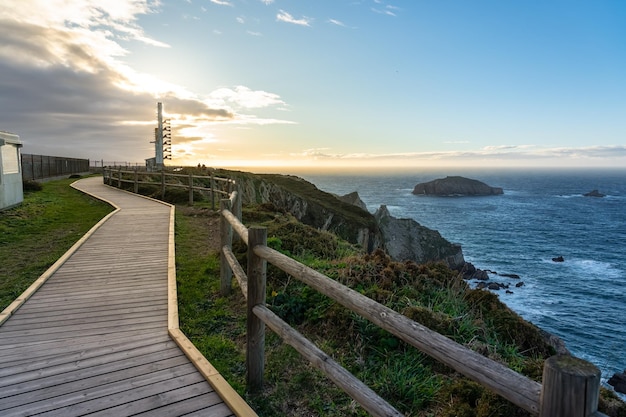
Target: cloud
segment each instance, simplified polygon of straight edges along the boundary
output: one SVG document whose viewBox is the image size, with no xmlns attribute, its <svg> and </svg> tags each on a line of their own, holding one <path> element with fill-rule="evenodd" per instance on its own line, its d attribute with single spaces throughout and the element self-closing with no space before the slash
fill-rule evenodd
<svg viewBox="0 0 626 417">
<path fill-rule="evenodd" d="M 354 29 L 354 27 L 349 26 L 343 22 L 339 20 L 330 18 L 332 19 L 328 19 L 327 22 L 328 23 L 341 27 Z"/>
<path fill-rule="evenodd" d="M 477 150 L 463 151 L 414 152 L 392 153 L 333 153 L 330 148 L 316 148 L 308 149 L 289 155 L 295 158 L 301 158 L 327 162 L 336 161 L 338 164 L 351 161 L 366 163 L 413 163 L 420 161 L 466 163 L 474 163 L 478 161 L 488 161 L 492 164 L 503 163 L 517 163 L 521 165 L 531 163 L 542 163 L 546 161 L 559 161 L 553 166 L 577 166 L 582 161 L 588 162 L 599 161 L 610 161 L 613 166 L 622 166 L 626 161 L 626 146 L 622 145 L 608 146 L 599 146 L 572 148 L 545 148 L 535 145 L 512 146 L 504 145 L 502 146 L 489 146 Z"/>
<path fill-rule="evenodd" d="M 303 17 L 299 19 L 294 18 L 291 14 L 283 10 L 280 10 L 276 17 L 277 21 L 280 21 L 297 25 L 310 27 L 311 25 L 312 19 L 307 17 Z"/>
<path fill-rule="evenodd" d="M 270 5 L 274 3 L 274 0 L 260 0 L 263 4 L 268 5 Z"/>
<path fill-rule="evenodd" d="M 286 103 L 276 94 L 263 91 L 254 91 L 247 87 L 243 86 L 238 86 L 233 89 L 229 88 L 221 88 L 214 91 L 208 96 L 216 105 L 221 105 L 234 104 L 242 108 L 251 109 L 260 108 L 277 105 L 286 105 Z"/>
<path fill-rule="evenodd" d="M 118 160 L 125 158 L 136 161 L 152 156 L 156 103 L 161 100 L 178 136 L 174 142 L 184 143 L 215 140 L 210 131 L 211 127 L 226 124 L 244 125 L 281 124 L 290 122 L 271 118 L 263 118 L 246 112 L 271 106 L 287 107 L 286 103 L 277 95 L 266 91 L 255 91 L 244 86 L 218 89 L 212 94 L 201 96 L 193 93 L 180 86 L 137 71 L 123 61 L 130 52 L 123 47 L 127 42 L 140 42 L 152 47 L 170 47 L 164 43 L 148 36 L 136 22 L 139 14 L 158 13 L 158 0 L 120 0 L 104 2 L 97 0 L 3 0 L 0 4 L 0 100 L 0 129 L 19 134 L 25 145 L 23 152 L 97 159 Z"/>
<path fill-rule="evenodd" d="M 389 4 L 385 4 L 382 0 L 378 0 L 373 1 L 378 5 L 383 6 L 385 6 L 381 8 L 379 7 L 372 7 L 371 10 L 376 13 L 395 17 L 397 16 L 396 12 L 400 10 L 400 8 Z"/>
<path fill-rule="evenodd" d="M 223 6 L 233 6 L 232 2 L 225 0 L 209 0 L 211 3 Z"/>
</svg>

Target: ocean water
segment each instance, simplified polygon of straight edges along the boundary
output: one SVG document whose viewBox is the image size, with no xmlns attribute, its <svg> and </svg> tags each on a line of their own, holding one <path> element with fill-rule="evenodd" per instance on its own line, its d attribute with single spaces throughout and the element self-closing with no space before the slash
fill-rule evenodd
<svg viewBox="0 0 626 417">
<path fill-rule="evenodd" d="M 604 383 L 613 373 L 626 370 L 626 170 L 534 171 L 416 171 L 399 174 L 340 175 L 296 174 L 315 184 L 319 189 L 341 195 L 357 191 L 371 213 L 384 203 L 394 217 L 410 218 L 425 226 L 439 231 L 447 240 L 461 244 L 466 261 L 471 262 L 479 269 L 519 275 L 519 280 L 491 274 L 491 281 L 510 283 L 513 295 L 499 290 L 500 299 L 525 319 L 563 339 L 571 353 L 600 367 Z M 443 178 L 448 175 L 462 175 L 504 189 L 504 195 L 483 197 L 439 197 L 417 196 L 410 193 L 417 183 Z M 606 195 L 602 198 L 586 197 L 582 195 L 595 189 Z M 564 262 L 558 263 L 551 261 L 556 256 L 563 256 Z M 513 286 L 520 280 L 526 284 L 518 289 Z"/>
</svg>

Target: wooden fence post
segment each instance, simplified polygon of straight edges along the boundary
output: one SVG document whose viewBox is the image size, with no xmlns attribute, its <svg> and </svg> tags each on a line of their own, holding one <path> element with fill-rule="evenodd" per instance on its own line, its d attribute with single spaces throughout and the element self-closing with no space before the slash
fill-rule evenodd
<svg viewBox="0 0 626 417">
<path fill-rule="evenodd" d="M 121 188 L 122 184 L 122 170 L 121 166 L 118 170 L 118 188 Z"/>
<path fill-rule="evenodd" d="M 211 209 L 214 210 L 215 210 L 215 183 L 213 174 L 211 171 L 210 180 L 210 184 L 211 192 L 210 190 L 211 196 Z"/>
<path fill-rule="evenodd" d="M 581 359 L 567 355 L 555 355 L 545 361 L 544 365 L 539 417 L 588 417 L 597 411 L 599 395 L 601 373 L 595 365 Z"/>
<path fill-rule="evenodd" d="M 237 182 L 235 185 L 236 198 L 234 204 L 233 210 L 233 214 L 236 216 L 239 221 L 242 221 L 242 199 L 241 188 Z"/>
<path fill-rule="evenodd" d="M 138 193 L 139 184 L 138 175 L 138 171 L 137 167 L 135 167 L 134 178 L 134 193 Z"/>
<path fill-rule="evenodd" d="M 220 279 L 221 283 L 220 287 L 222 296 L 225 296 L 229 294 L 231 290 L 232 270 L 223 249 L 225 247 L 232 248 L 232 239 L 233 233 L 232 226 L 223 215 L 220 218 L 220 240 L 221 244 L 220 249 Z M 229 199 L 222 199 L 220 202 L 220 211 L 227 210 L 231 208 Z"/>
<path fill-rule="evenodd" d="M 189 205 L 192 206 L 194 201 L 193 190 L 193 174 L 191 173 L 189 173 Z"/>
<path fill-rule="evenodd" d="M 266 260 L 257 256 L 254 252 L 255 246 L 262 245 L 266 245 L 267 239 L 267 229 L 259 227 L 251 227 L 248 232 L 248 271 L 247 328 L 247 354 L 246 358 L 247 370 L 247 388 L 249 393 L 257 393 L 261 391 L 263 386 L 264 362 L 265 328 L 264 322 L 254 314 L 253 309 L 256 305 L 265 305 L 266 295 L 266 268 L 267 264 Z"/>
<path fill-rule="evenodd" d="M 161 199 L 164 200 L 165 200 L 165 173 L 163 169 L 161 171 Z"/>
</svg>

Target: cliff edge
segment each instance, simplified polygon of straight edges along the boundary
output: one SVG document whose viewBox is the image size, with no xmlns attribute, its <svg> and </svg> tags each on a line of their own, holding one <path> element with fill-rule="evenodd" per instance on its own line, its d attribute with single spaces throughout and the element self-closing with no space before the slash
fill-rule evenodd
<svg viewBox="0 0 626 417">
<path fill-rule="evenodd" d="M 242 196 L 244 204 L 264 204 L 271 203 L 275 209 L 289 213 L 299 221 L 320 230 L 332 232 L 348 242 L 360 245 L 368 254 L 378 249 L 382 249 L 395 261 L 413 261 L 417 263 L 436 262 L 443 261 L 450 269 L 460 270 L 465 263 L 460 245 L 451 243 L 445 239 L 436 231 L 429 229 L 410 219 L 397 219 L 383 206 L 372 216 L 356 192 L 343 196 L 337 196 L 320 190 L 313 184 L 299 177 L 289 175 L 269 174 L 254 174 L 238 172 L 234 174 L 242 192 Z"/>
</svg>

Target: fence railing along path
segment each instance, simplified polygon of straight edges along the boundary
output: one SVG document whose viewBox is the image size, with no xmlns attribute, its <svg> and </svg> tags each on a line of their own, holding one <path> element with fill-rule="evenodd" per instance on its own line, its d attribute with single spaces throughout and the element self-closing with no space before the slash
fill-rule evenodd
<svg viewBox="0 0 626 417">
<path fill-rule="evenodd" d="M 107 166 L 102 168 L 104 183 L 119 188 L 125 188 L 138 194 L 141 186 L 156 187 L 159 189 L 161 199 L 165 199 L 167 189 L 185 189 L 188 193 L 188 205 L 194 204 L 194 196 L 195 192 L 204 192 L 209 194 L 212 208 L 216 208 L 216 198 L 227 198 L 234 190 L 235 183 L 232 179 L 213 175 L 212 170 L 209 175 L 199 175 L 191 173 L 185 174 L 169 170 L 149 171 L 135 167 L 133 170 L 128 167 L 117 166 L 115 167 Z"/>
<path fill-rule="evenodd" d="M 98 224 L 21 296 L 0 314 L 0 416 L 42 415 L 71 416 L 88 415 L 210 416 L 256 415 L 187 339 L 178 327 L 173 237 L 174 207 L 102 185 L 102 178 L 95 177 L 78 181 L 74 187 L 112 203 L 117 209 Z"/>
<path fill-rule="evenodd" d="M 501 364 L 481 355 L 312 269 L 267 246 L 267 229 L 259 227 L 246 228 L 241 222 L 241 217 L 233 214 L 231 210 L 241 198 L 234 192 L 230 198 L 220 201 L 221 217 L 221 291 L 226 295 L 231 289 L 232 276 L 235 276 L 247 301 L 247 352 L 246 361 L 248 390 L 253 393 L 262 390 L 264 367 L 265 325 L 271 329 L 334 382 L 373 416 L 401 416 L 401 413 L 266 307 L 266 272 L 268 262 L 409 344 L 531 413 L 543 417 L 600 417 L 605 415 L 597 411 L 599 399 L 600 372 L 596 366 L 580 359 L 565 355 L 554 356 L 545 361 L 542 384 L 534 381 Z M 240 265 L 232 251 L 233 230 L 247 246 L 247 271 Z"/>
</svg>

